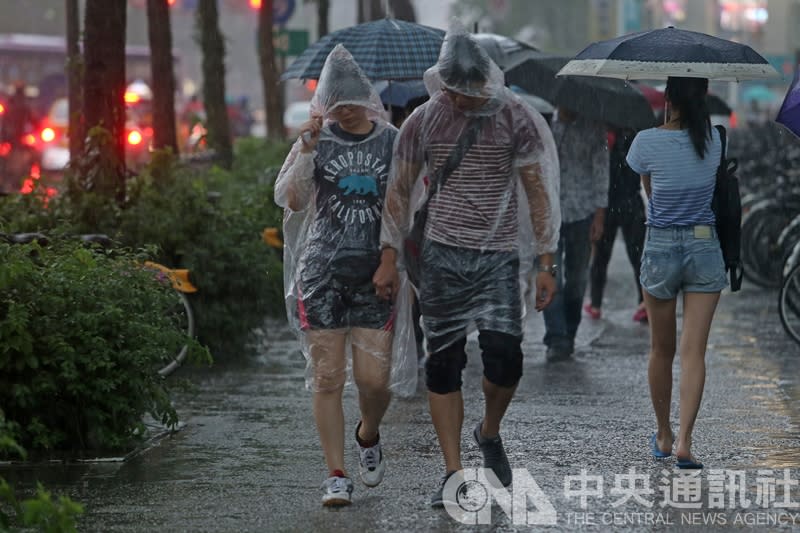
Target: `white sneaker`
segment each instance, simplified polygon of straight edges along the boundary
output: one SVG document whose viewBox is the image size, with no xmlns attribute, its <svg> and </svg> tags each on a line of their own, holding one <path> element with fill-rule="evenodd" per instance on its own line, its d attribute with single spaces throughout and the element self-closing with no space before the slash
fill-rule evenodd
<svg viewBox="0 0 800 533">
<path fill-rule="evenodd" d="M 362 447 L 357 440 L 357 445 L 359 453 L 359 472 L 363 483 L 369 487 L 374 487 L 380 484 L 384 476 L 386 464 L 382 453 L 382 449 L 380 441 L 371 447 Z M 360 421 L 356 429 L 356 436 L 360 427 Z"/>
<path fill-rule="evenodd" d="M 321 487 L 324 493 L 322 499 L 323 506 L 343 506 L 351 504 L 351 495 L 353 491 L 353 484 L 350 478 L 334 476 L 325 480 Z"/>
</svg>

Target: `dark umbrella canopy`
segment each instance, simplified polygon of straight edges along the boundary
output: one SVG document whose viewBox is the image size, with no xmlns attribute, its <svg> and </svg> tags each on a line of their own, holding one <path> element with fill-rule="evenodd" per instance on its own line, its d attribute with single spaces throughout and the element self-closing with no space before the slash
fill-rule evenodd
<svg viewBox="0 0 800 533">
<path fill-rule="evenodd" d="M 795 74 L 794 80 L 786 95 L 776 121 L 784 125 L 800 138 L 800 72 Z"/>
<path fill-rule="evenodd" d="M 337 44 L 343 44 L 352 55 L 370 80 L 394 80 L 421 79 L 425 71 L 437 62 L 445 31 L 415 23 L 386 18 L 349 27 L 329 34 L 311 45 L 295 60 L 281 77 L 282 80 L 291 79 L 318 79 L 326 58 Z"/>
<path fill-rule="evenodd" d="M 605 122 L 615 126 L 639 130 L 655 126 L 655 116 L 645 96 L 639 91 L 622 80 L 584 77 L 570 77 L 556 78 L 556 74 L 570 59 L 566 57 L 542 54 L 537 58 L 530 58 L 506 73 L 506 80 L 509 85 L 517 85 L 529 93 L 540 97 L 557 106 L 565 107 L 594 120 Z"/>
<path fill-rule="evenodd" d="M 486 50 L 492 60 L 505 72 L 516 66 L 530 57 L 536 56 L 540 53 L 537 48 L 517 40 L 502 35 L 491 33 L 476 33 L 473 36 Z"/>
<path fill-rule="evenodd" d="M 635 83 L 634 86 L 644 94 L 657 116 L 663 113 L 665 102 L 665 96 L 663 91 L 644 83 Z M 719 96 L 709 92 L 706 96 L 706 104 L 710 115 L 722 115 L 729 116 L 732 114 L 732 110 L 728 104 Z"/>
<path fill-rule="evenodd" d="M 409 80 L 407 81 L 380 81 L 375 83 L 376 90 L 378 90 L 383 104 L 398 107 L 405 107 L 412 100 L 429 96 L 423 80 Z"/>
<path fill-rule="evenodd" d="M 670 76 L 697 77 L 719 80 L 737 81 L 747 79 L 780 77 L 779 73 L 760 55 L 748 46 L 702 33 L 677 29 L 670 27 L 631 34 L 591 44 L 578 54 L 559 74 L 610 77 L 629 79 L 665 79 Z"/>
</svg>

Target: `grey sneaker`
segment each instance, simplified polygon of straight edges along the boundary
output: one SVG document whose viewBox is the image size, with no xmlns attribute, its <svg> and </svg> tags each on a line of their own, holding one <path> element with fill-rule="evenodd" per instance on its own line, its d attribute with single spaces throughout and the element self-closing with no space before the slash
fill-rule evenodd
<svg viewBox="0 0 800 533">
<path fill-rule="evenodd" d="M 440 479 L 440 483 L 438 487 L 432 496 L 430 504 L 432 508 L 443 508 L 445 504 L 445 499 L 443 494 L 444 488 L 446 484 L 450 477 L 457 473 L 453 471 L 446 474 Z M 463 488 L 463 487 L 459 489 L 459 493 Z"/>
<path fill-rule="evenodd" d="M 512 482 L 512 473 L 510 465 L 504 449 L 501 437 L 485 438 L 481 436 L 481 431 L 482 421 L 480 421 L 474 430 L 473 435 L 482 453 L 484 461 L 484 468 L 490 468 L 498 478 L 503 487 L 508 487 Z"/>
<path fill-rule="evenodd" d="M 320 488 L 323 490 L 322 505 L 328 507 L 333 507 L 351 505 L 351 495 L 353 491 L 353 483 L 349 478 L 345 477 L 332 476 L 325 480 Z"/>
<path fill-rule="evenodd" d="M 362 447 L 358 442 L 358 432 L 360 425 L 360 421 L 356 428 L 356 441 L 359 454 L 359 472 L 362 482 L 369 487 L 374 487 L 380 484 L 385 474 L 386 462 L 382 453 L 382 449 L 380 441 L 371 447 Z"/>
</svg>

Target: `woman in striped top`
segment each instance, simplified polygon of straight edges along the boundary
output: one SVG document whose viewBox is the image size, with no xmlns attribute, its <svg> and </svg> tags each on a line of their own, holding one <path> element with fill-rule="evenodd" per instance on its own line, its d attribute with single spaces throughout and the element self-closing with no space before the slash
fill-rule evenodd
<svg viewBox="0 0 800 533">
<path fill-rule="evenodd" d="M 640 174 L 649 200 L 647 219 L 648 230 L 643 254 L 640 278 L 651 329 L 651 347 L 648 372 L 651 395 L 658 427 L 650 440 L 651 453 L 657 458 L 670 457 L 675 440 L 670 423 L 670 409 L 672 382 L 672 365 L 676 349 L 676 306 L 678 293 L 683 292 L 683 325 L 680 344 L 681 366 L 679 432 L 675 451 L 679 468 L 703 468 L 691 453 L 692 433 L 704 390 L 706 345 L 712 320 L 721 291 L 727 284 L 723 259 L 715 228 L 715 218 L 711 208 L 716 173 L 722 149 L 718 133 L 711 125 L 705 99 L 709 80 L 698 78 L 669 78 L 665 92 L 669 108 L 664 126 L 639 132 L 626 158 L 630 167 Z"/>
</svg>

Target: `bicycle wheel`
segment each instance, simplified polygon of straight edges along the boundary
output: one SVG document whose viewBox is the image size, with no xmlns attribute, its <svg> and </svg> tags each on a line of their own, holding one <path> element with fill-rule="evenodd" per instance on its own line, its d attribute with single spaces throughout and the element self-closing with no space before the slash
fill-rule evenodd
<svg viewBox="0 0 800 533">
<path fill-rule="evenodd" d="M 779 297 L 779 312 L 782 324 L 787 333 L 800 345 L 800 265 L 796 265 L 785 279 L 782 285 Z"/>
<path fill-rule="evenodd" d="M 193 338 L 195 333 L 195 322 L 192 310 L 187 296 L 183 293 L 176 290 L 175 292 L 178 297 L 175 308 L 174 314 L 174 318 L 178 321 L 181 331 L 185 331 L 187 338 Z M 174 359 L 170 361 L 158 371 L 159 376 L 166 377 L 176 370 L 183 363 L 187 356 L 189 348 L 188 344 L 184 344 L 177 353 Z"/>
<path fill-rule="evenodd" d="M 742 261 L 746 277 L 755 284 L 765 288 L 778 288 L 781 284 L 781 270 L 784 258 L 777 246 L 777 241 L 782 231 L 800 211 L 800 207 L 793 200 L 778 201 L 769 199 L 756 203 L 747 214 L 742 222 Z"/>
</svg>

